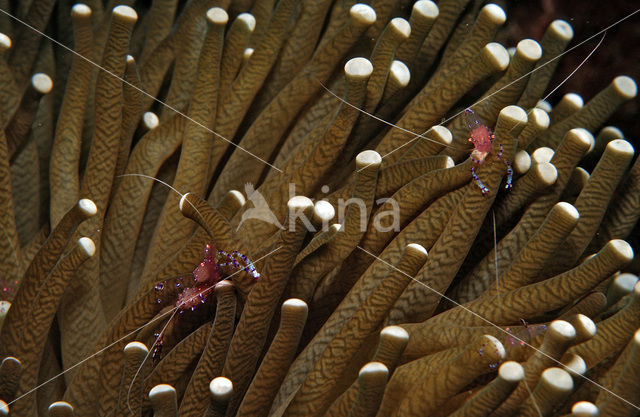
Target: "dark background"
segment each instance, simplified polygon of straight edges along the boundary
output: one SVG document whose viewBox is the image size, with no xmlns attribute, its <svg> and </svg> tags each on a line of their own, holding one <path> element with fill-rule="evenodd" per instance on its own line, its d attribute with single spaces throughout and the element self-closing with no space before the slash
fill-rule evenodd
<svg viewBox="0 0 640 417">
<path fill-rule="evenodd" d="M 495 2 L 503 7 L 507 14 L 507 25 L 499 32 L 497 41 L 508 47 L 516 45 L 521 39 L 531 38 L 539 41 L 550 22 L 556 19 L 564 19 L 574 28 L 574 37 L 568 48 L 575 46 L 626 16 L 640 10 L 640 2 L 632 0 L 591 1 L 555 0 L 503 0 Z M 554 105 L 565 93 L 574 92 L 581 95 L 585 103 L 611 82 L 617 75 L 628 75 L 640 84 L 640 11 L 608 30 L 603 42 L 585 64 L 548 99 Z M 606 124 L 621 128 L 627 139 L 638 149 L 640 142 L 640 99 L 636 97 L 619 108 Z M 603 36 L 599 35 L 563 56 L 548 88 L 549 92 L 565 79 L 595 47 Z"/>
<path fill-rule="evenodd" d="M 507 14 L 507 25 L 499 32 L 497 40 L 506 46 L 514 46 L 520 39 L 529 38 L 540 40 L 548 24 L 558 18 L 563 19 L 570 23 L 574 30 L 574 37 L 568 48 L 580 43 L 625 17 L 634 14 L 609 30 L 600 46 L 583 66 L 548 99 L 554 105 L 565 93 L 574 92 L 580 94 L 586 102 L 611 82 L 617 75 L 628 75 L 640 84 L 640 11 L 640 1 L 634 0 L 586 1 L 564 0 L 529 0 L 525 1 L 509 0 L 493 0 L 504 8 Z M 622 105 L 606 123 L 620 128 L 629 142 L 633 144 L 636 150 L 636 159 L 640 150 L 640 99 L 637 95 L 634 99 Z M 567 77 L 589 54 L 601 39 L 601 34 L 563 56 L 548 89 L 550 91 Z M 632 245 L 636 254 L 634 261 L 626 270 L 638 274 L 640 270 L 640 222 L 626 240 Z"/>
</svg>

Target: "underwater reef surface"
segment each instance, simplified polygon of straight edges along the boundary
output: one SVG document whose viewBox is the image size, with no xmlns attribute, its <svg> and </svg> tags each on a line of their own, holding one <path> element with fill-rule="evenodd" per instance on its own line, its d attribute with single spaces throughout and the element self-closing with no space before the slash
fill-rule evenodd
<svg viewBox="0 0 640 417">
<path fill-rule="evenodd" d="M 571 2 L 391 1 L 261 0 L 249 1 L 175 0 L 88 2 L 0 1 L 0 125 L 0 414 L 19 416 L 532 416 L 635 416 L 640 410 L 640 299 L 639 268 L 640 166 L 634 148 L 637 140 L 638 13 L 626 3 L 595 7 Z"/>
</svg>

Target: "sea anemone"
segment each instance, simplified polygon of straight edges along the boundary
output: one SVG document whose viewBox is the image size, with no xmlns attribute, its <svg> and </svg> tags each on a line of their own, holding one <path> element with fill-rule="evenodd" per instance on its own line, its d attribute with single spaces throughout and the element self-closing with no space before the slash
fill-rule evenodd
<svg viewBox="0 0 640 417">
<path fill-rule="evenodd" d="M 638 356 L 640 344 L 640 287 L 633 262 L 640 214 L 640 163 L 619 127 L 601 126 L 638 92 L 633 78 L 619 74 L 587 102 L 574 92 L 559 96 L 556 87 L 575 73 L 553 78 L 561 58 L 586 42 L 595 58 L 605 30 L 627 27 L 636 10 L 616 17 L 571 47 L 574 30 L 566 20 L 551 20 L 552 1 L 531 27 L 535 41 L 505 23 L 507 6 L 466 0 L 373 1 L 368 4 L 340 1 L 175 1 L 72 4 L 47 0 L 0 2 L 0 228 L 0 275 L 3 299 L 0 309 L 0 413 L 16 415 L 295 416 L 387 416 L 636 415 L 640 407 Z"/>
</svg>

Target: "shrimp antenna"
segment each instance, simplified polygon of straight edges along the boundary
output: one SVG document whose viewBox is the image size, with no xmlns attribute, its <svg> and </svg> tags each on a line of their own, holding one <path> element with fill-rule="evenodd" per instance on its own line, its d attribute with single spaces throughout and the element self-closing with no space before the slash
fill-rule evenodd
<svg viewBox="0 0 640 417">
<path fill-rule="evenodd" d="M 492 209 L 493 231 L 494 254 L 494 258 L 496 275 L 496 286 L 498 301 L 499 299 L 502 306 L 502 300 L 500 296 L 500 292 L 499 273 L 498 264 L 497 241 L 497 230 L 496 223 L 495 210 Z"/>
<path fill-rule="evenodd" d="M 603 34 L 601 39 L 585 58 L 581 61 L 579 65 L 550 92 L 546 96 L 541 99 L 545 100 L 549 97 L 559 88 L 575 74 L 589 59 L 602 44 L 607 34 L 606 30 Z"/>
<path fill-rule="evenodd" d="M 603 32 L 603 35 L 599 42 L 596 45 L 590 52 L 571 73 L 560 82 L 557 86 L 541 99 L 541 101 L 546 100 L 567 81 L 584 65 L 600 46 L 604 40 L 607 33 L 607 28 L 570 49 L 564 52 L 566 53 L 575 48 L 583 44 L 599 34 Z M 533 107 L 527 111 L 527 116 L 530 116 L 535 107 Z M 512 130 L 519 126 L 520 122 L 518 122 L 510 129 Z M 539 67 L 541 67 L 548 64 L 550 62 L 554 59 L 551 59 Z M 562 54 L 558 56 L 562 56 Z"/>
<path fill-rule="evenodd" d="M 394 128 L 414 136 L 413 138 L 389 153 L 387 155 L 403 147 L 419 138 L 453 149 L 458 149 L 458 148 L 424 136 L 428 130 L 421 134 L 407 129 L 387 121 L 350 103 L 343 98 L 339 96 L 326 86 L 322 82 L 316 78 L 316 81 L 331 95 L 343 103 L 362 113 L 375 120 Z M 440 125 L 447 122 L 450 118 L 441 123 Z"/>
<path fill-rule="evenodd" d="M 522 381 L 527 390 L 535 408 L 537 412 L 540 417 L 544 417 L 539 406 L 525 378 Z"/>
<path fill-rule="evenodd" d="M 130 413 L 134 414 L 130 404 L 130 397 L 131 391 L 135 381 L 143 367 L 145 363 L 155 348 L 159 340 L 163 335 L 167 328 L 178 311 L 180 307 L 174 307 L 173 311 L 174 310 L 166 324 L 165 324 L 149 350 L 147 354 L 136 371 L 129 385 L 126 398 L 127 407 Z"/>
<path fill-rule="evenodd" d="M 184 199 L 185 194 L 181 193 L 175 188 L 166 182 L 152 176 L 144 174 L 134 173 L 128 174 L 121 174 L 116 176 L 116 178 L 123 177 L 140 177 L 150 179 L 159 183 L 165 186 L 177 194 L 191 206 L 204 222 L 204 217 L 199 211 L 188 199 Z"/>
</svg>

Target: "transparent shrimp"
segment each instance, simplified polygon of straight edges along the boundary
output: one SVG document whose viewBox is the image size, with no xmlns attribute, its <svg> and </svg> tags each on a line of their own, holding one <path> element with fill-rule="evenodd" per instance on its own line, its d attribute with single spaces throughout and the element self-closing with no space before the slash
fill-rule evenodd
<svg viewBox="0 0 640 417">
<path fill-rule="evenodd" d="M 472 177 L 480 189 L 483 195 L 489 194 L 490 190 L 482 182 L 475 171 L 476 165 L 478 166 L 482 164 L 491 151 L 495 136 L 492 130 L 478 119 L 474 112 L 470 108 L 466 108 L 464 115 L 465 119 L 470 135 L 468 141 L 475 145 L 471 153 L 470 157 L 474 164 L 471 168 Z M 512 186 L 513 169 L 510 162 L 503 158 L 503 147 L 500 143 L 500 150 L 496 156 L 506 164 L 507 168 L 507 182 L 505 188 L 509 190 Z"/>
</svg>

